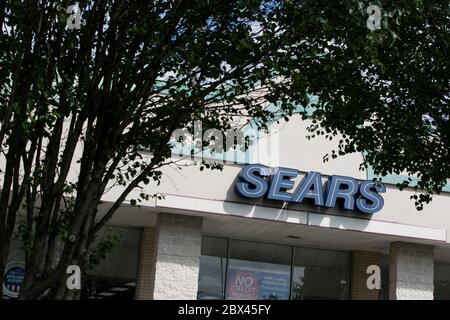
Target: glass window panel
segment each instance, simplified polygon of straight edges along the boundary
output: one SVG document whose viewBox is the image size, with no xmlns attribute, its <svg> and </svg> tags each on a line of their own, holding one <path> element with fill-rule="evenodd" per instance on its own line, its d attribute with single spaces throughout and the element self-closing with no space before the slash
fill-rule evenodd
<svg viewBox="0 0 450 320">
<path fill-rule="evenodd" d="M 297 248 L 294 251 L 294 261 L 292 285 L 292 299 L 348 299 L 349 289 L 349 268 L 350 258 L 348 253 L 327 250 L 304 248 Z"/>
<path fill-rule="evenodd" d="M 291 247 L 287 246 L 245 241 L 230 240 L 230 257 L 227 276 L 226 299 L 259 300 L 274 300 L 289 299 L 290 275 Z"/>
<path fill-rule="evenodd" d="M 444 263 L 435 262 L 434 273 L 434 300 L 450 300 L 450 264 Z"/>
<path fill-rule="evenodd" d="M 224 286 L 225 282 L 225 275 L 227 255 L 227 247 L 228 243 L 227 239 L 210 237 L 202 237 L 201 253 L 200 262 L 199 276 L 198 293 L 197 298 L 200 300 L 209 299 L 223 299 Z"/>
<path fill-rule="evenodd" d="M 105 226 L 99 232 L 91 248 L 92 249 L 97 248 L 101 242 L 108 238 L 112 237 L 118 242 L 114 244 L 111 251 L 96 265 L 89 269 L 83 283 L 81 294 L 81 299 L 122 299 L 129 300 L 134 299 L 140 241 L 140 230 L 136 229 L 107 226 Z"/>
<path fill-rule="evenodd" d="M 380 267 L 381 275 L 381 288 L 380 293 L 379 300 L 389 300 L 389 256 L 385 255 L 381 257 Z"/>
</svg>

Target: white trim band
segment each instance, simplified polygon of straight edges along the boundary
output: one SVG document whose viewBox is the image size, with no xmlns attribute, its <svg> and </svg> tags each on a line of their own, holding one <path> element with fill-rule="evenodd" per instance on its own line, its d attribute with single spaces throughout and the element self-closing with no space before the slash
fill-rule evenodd
<svg viewBox="0 0 450 320">
<path fill-rule="evenodd" d="M 385 221 L 381 221 L 338 216 L 314 213 L 310 213 L 294 210 L 253 205 L 223 201 L 164 194 L 164 198 L 157 200 L 155 206 L 161 208 L 176 209 L 186 211 L 191 211 L 216 214 L 236 216 L 284 222 L 344 230 L 357 231 L 368 233 L 437 241 L 446 242 L 447 238 L 447 231 L 443 229 L 410 225 Z"/>
</svg>

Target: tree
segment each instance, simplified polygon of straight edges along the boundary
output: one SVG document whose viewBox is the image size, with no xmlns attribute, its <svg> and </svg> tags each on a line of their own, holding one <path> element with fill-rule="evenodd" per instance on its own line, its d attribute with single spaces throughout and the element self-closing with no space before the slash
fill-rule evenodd
<svg viewBox="0 0 450 320">
<path fill-rule="evenodd" d="M 418 210 L 430 201 L 434 193 L 439 193 L 450 177 L 450 125 L 449 36 L 450 8 L 447 1 L 397 1 L 362 2 L 356 1 L 289 1 L 286 5 L 281 24 L 286 31 L 285 40 L 289 47 L 290 57 L 282 74 L 290 81 L 285 85 L 317 98 L 312 104 L 314 110 L 312 114 L 313 123 L 309 128 L 311 136 L 323 135 L 331 139 L 339 133 L 343 136 L 338 142 L 338 148 L 325 156 L 325 160 L 353 152 L 363 152 L 365 156 L 363 166 L 371 165 L 377 175 L 398 174 L 410 175 L 398 186 L 402 189 L 410 185 L 420 192 L 413 196 Z M 368 28 L 366 24 L 376 17 L 374 9 L 368 6 L 377 4 L 380 11 L 380 29 Z M 312 46 L 315 51 L 312 59 L 305 63 L 305 49 Z"/>
<path fill-rule="evenodd" d="M 97 232 L 112 216 L 132 190 L 161 177 L 160 168 L 170 162 L 170 137 L 175 128 L 188 127 L 195 120 L 202 120 L 204 128 L 226 129 L 234 116 L 265 117 L 269 114 L 265 108 L 269 101 L 284 99 L 279 88 L 282 83 L 271 78 L 275 73 L 273 59 L 283 42 L 273 15 L 274 1 L 130 1 L 116 0 L 80 1 L 78 6 L 81 14 L 80 24 L 75 8 L 64 1 L 1 1 L 0 79 L 1 129 L 1 151 L 6 160 L 2 184 L 0 212 L 1 243 L 0 274 L 4 271 L 11 236 L 16 225 L 26 254 L 26 272 L 19 299 L 37 299 L 50 287 L 52 298 L 73 298 L 72 292 L 66 292 L 65 269 L 74 261 L 83 268 L 89 255 L 89 248 Z M 123 192 L 102 218 L 97 215 L 102 195 L 111 183 L 123 184 Z M 141 149 L 151 151 L 151 157 L 142 157 Z M 143 199 L 153 196 L 152 192 L 140 194 Z M 81 148 L 81 156 L 77 157 L 77 148 Z M 78 170 L 75 180 L 70 175 Z M 62 250 L 56 249 L 60 241 Z"/>
<path fill-rule="evenodd" d="M 448 3 L 436 1 L 384 1 L 378 4 L 382 14 L 380 30 L 366 27 L 368 18 L 377 18 L 367 8 L 374 3 L 367 1 L 325 1 L 321 0 L 277 1 L 229 1 L 208 0 L 186 1 L 134 1 L 114 0 L 80 1 L 81 20 L 78 28 L 77 15 L 67 11 L 68 3 L 61 1 L 0 1 L 0 60 L 1 152 L 5 164 L 0 197 L 0 275 L 4 269 L 11 237 L 17 224 L 26 254 L 26 274 L 20 298 L 37 298 L 50 287 L 54 298 L 71 298 L 65 290 L 65 269 L 74 260 L 83 267 L 89 255 L 89 248 L 98 230 L 113 215 L 130 192 L 153 179 L 157 181 L 161 178 L 160 168 L 170 162 L 169 140 L 173 129 L 187 127 L 195 120 L 201 120 L 204 128 L 227 129 L 235 117 L 259 118 L 262 125 L 275 115 L 265 107 L 271 104 L 288 117 L 296 105 L 313 106 L 311 132 L 332 138 L 339 133 L 344 136 L 330 157 L 357 151 L 366 153 L 364 165 L 372 165 L 378 174 L 408 172 L 422 178 L 416 187 L 426 190 L 418 202 L 441 188 L 449 174 L 448 77 Z M 102 195 L 111 183 L 122 184 L 124 192 L 102 218 L 97 215 Z M 142 148 L 151 151 L 151 157 L 142 157 Z M 59 240 L 63 243 L 62 251 L 55 249 Z M 75 168 L 78 172 L 74 181 L 71 175 Z M 143 199 L 154 195 L 142 192 Z M 76 157 L 78 147 L 82 157 Z"/>
</svg>

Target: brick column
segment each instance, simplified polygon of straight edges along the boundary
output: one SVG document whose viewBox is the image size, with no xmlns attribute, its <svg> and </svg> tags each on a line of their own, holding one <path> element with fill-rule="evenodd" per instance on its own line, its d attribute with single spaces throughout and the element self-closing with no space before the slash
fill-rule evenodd
<svg viewBox="0 0 450 320">
<path fill-rule="evenodd" d="M 156 260 L 154 274 L 154 286 L 153 299 L 182 299 L 195 300 L 197 296 L 199 269 L 201 249 L 202 218 L 182 215 L 166 214 L 159 214 L 157 222 L 156 245 Z"/>
<path fill-rule="evenodd" d="M 434 288 L 434 250 L 433 246 L 415 244 L 400 242 L 391 243 L 390 250 L 390 260 L 389 277 L 390 281 L 389 288 L 389 296 L 391 300 L 432 300 Z"/>
<path fill-rule="evenodd" d="M 155 244 L 156 228 L 152 227 L 145 227 L 141 233 L 140 250 L 138 266 L 138 271 L 136 285 L 136 289 L 135 296 L 136 300 L 149 300 L 153 299 L 154 282 L 155 268 Z"/>
<path fill-rule="evenodd" d="M 378 300 L 379 298 L 380 290 L 376 289 L 369 289 L 367 286 L 367 280 L 370 275 L 371 274 L 367 274 L 367 267 L 371 265 L 375 265 L 380 266 L 381 256 L 379 253 L 366 251 L 353 251 L 351 257 L 351 300 Z"/>
</svg>

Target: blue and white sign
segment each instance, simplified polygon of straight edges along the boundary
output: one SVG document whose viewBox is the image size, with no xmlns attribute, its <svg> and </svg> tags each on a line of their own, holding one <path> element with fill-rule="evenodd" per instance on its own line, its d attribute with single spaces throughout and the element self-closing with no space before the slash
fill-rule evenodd
<svg viewBox="0 0 450 320">
<path fill-rule="evenodd" d="M 306 200 L 311 202 L 315 205 L 331 208 L 335 207 L 337 202 L 342 209 L 358 211 L 362 213 L 371 214 L 375 213 L 381 210 L 384 204 L 384 198 L 379 194 L 386 191 L 385 187 L 382 183 L 373 181 L 359 181 L 350 177 L 334 175 L 329 177 L 327 182 L 322 185 L 322 175 L 318 172 L 308 172 L 294 191 L 294 179 L 299 175 L 300 171 L 296 169 L 280 167 L 275 168 L 271 168 L 258 164 L 248 164 L 242 169 L 239 175 L 239 180 L 235 186 L 235 190 L 240 196 L 253 199 L 263 197 L 273 200 L 298 203 L 303 202 Z"/>
<path fill-rule="evenodd" d="M 3 288 L 3 294 L 10 298 L 17 298 L 20 290 L 21 285 L 25 275 L 25 270 L 22 264 L 12 264 L 7 267 L 4 275 Z"/>
</svg>

